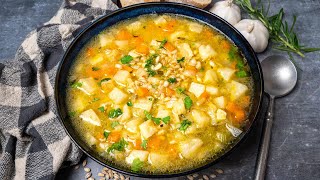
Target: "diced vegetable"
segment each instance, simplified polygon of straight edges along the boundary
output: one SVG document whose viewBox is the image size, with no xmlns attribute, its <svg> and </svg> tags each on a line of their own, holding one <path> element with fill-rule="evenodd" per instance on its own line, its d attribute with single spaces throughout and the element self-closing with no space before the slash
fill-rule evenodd
<svg viewBox="0 0 320 180">
<path fill-rule="evenodd" d="M 202 45 L 199 47 L 199 51 L 200 57 L 204 60 L 205 60 L 209 58 L 213 57 L 217 54 L 215 50 L 209 45 Z"/>
<path fill-rule="evenodd" d="M 231 100 L 235 100 L 242 96 L 248 91 L 248 87 L 245 85 L 240 83 L 233 80 L 231 82 L 231 87 L 230 94 L 231 94 L 230 98 Z"/>
<path fill-rule="evenodd" d="M 103 134 L 106 139 L 108 139 L 109 134 L 110 136 L 110 131 L 104 131 L 104 133 Z"/>
<path fill-rule="evenodd" d="M 83 79 L 80 79 L 78 82 L 82 84 L 81 87 L 76 87 L 81 90 L 85 93 L 89 95 L 91 95 L 96 91 L 98 87 L 97 88 L 97 84 L 93 78 L 87 78 Z"/>
<path fill-rule="evenodd" d="M 125 127 L 129 132 L 136 133 L 139 131 L 139 126 L 143 121 L 143 120 L 139 118 L 135 118 L 137 119 L 134 119 L 130 121 L 125 124 Z"/>
<path fill-rule="evenodd" d="M 104 61 L 103 55 L 102 54 L 98 54 L 96 55 L 91 58 L 89 58 L 89 62 L 93 65 L 95 65 L 102 62 L 103 61 Z"/>
<path fill-rule="evenodd" d="M 221 109 L 225 108 L 226 104 L 226 100 L 225 100 L 224 96 L 219 96 L 221 97 L 214 98 L 213 101 L 215 104 L 216 105 L 220 108 L 223 108 Z"/>
<path fill-rule="evenodd" d="M 220 109 L 218 109 L 216 113 L 216 119 L 219 120 L 225 120 L 227 115 L 227 114 L 224 110 Z"/>
<path fill-rule="evenodd" d="M 115 77 L 113 77 L 116 82 L 122 85 L 125 85 L 127 81 L 128 78 L 130 78 L 130 73 L 127 71 L 123 70 L 119 70 L 114 76 Z"/>
<path fill-rule="evenodd" d="M 98 142 L 96 138 L 89 133 L 86 133 L 85 135 L 85 139 L 87 143 L 91 146 L 95 145 L 96 143 L 97 145 L 97 141 Z"/>
<path fill-rule="evenodd" d="M 197 152 L 203 144 L 203 141 L 201 139 L 197 138 L 192 138 L 194 139 L 191 139 L 181 142 L 179 145 L 181 153 L 181 154 L 183 157 L 188 159 L 191 158 L 197 154 Z"/>
<path fill-rule="evenodd" d="M 119 104 L 120 104 L 124 102 L 128 99 L 128 95 L 118 88 L 116 87 L 109 93 L 109 97 L 114 103 Z"/>
<path fill-rule="evenodd" d="M 138 52 L 138 53 L 146 55 L 149 54 L 149 47 L 145 44 L 139 44 L 136 48 L 136 52 Z"/>
<path fill-rule="evenodd" d="M 172 112 L 178 115 L 183 114 L 187 113 L 186 112 L 186 110 L 184 102 L 182 99 L 178 99 L 173 105 L 173 108 Z"/>
<path fill-rule="evenodd" d="M 188 24 L 189 26 L 189 30 L 196 33 L 201 33 L 203 28 L 203 26 L 197 23 L 192 23 L 194 22 Z"/>
<path fill-rule="evenodd" d="M 150 152 L 149 155 L 148 162 L 152 165 L 157 166 L 166 165 L 164 164 L 168 163 L 169 160 L 169 156 L 165 154 L 158 153 L 152 152 Z"/>
<path fill-rule="evenodd" d="M 133 105 L 132 101 L 128 101 L 127 104 L 127 106 L 132 107 Z"/>
<path fill-rule="evenodd" d="M 99 37 L 100 42 L 100 46 L 103 47 L 104 47 L 112 43 L 113 39 L 113 37 L 112 39 L 109 35 L 105 34 L 101 34 Z"/>
<path fill-rule="evenodd" d="M 136 21 L 130 24 L 125 28 L 129 29 L 127 30 L 131 32 L 133 31 L 137 31 L 142 27 L 142 23 L 140 21 Z"/>
<path fill-rule="evenodd" d="M 219 74 L 225 81 L 229 81 L 235 72 L 236 71 L 230 68 L 220 68 L 217 70 Z"/>
<path fill-rule="evenodd" d="M 117 142 L 112 144 L 108 149 L 107 152 L 109 153 L 114 151 L 115 150 L 120 151 L 124 151 L 125 147 L 128 145 L 128 141 L 127 143 L 123 138 L 121 139 L 119 139 L 121 140 Z"/>
<path fill-rule="evenodd" d="M 149 153 L 148 151 L 140 150 L 132 150 L 129 155 L 126 159 L 126 161 L 128 164 L 132 164 L 134 160 L 134 159 L 138 158 L 141 161 L 145 162 L 148 158 Z"/>
<path fill-rule="evenodd" d="M 154 23 L 157 25 L 163 25 L 168 22 L 167 21 L 163 16 L 161 16 L 157 17 L 159 18 L 154 19 Z"/>
<path fill-rule="evenodd" d="M 118 47 L 119 49 L 124 50 L 126 49 L 128 45 L 128 41 L 126 40 L 116 40 L 115 43 Z"/>
<path fill-rule="evenodd" d="M 152 107 L 153 103 L 153 101 L 151 101 L 146 98 L 141 98 L 139 99 L 135 102 L 133 106 L 134 108 L 138 108 L 143 110 L 150 111 Z"/>
<path fill-rule="evenodd" d="M 217 75 L 215 71 L 211 69 L 210 69 L 206 71 L 203 81 L 205 83 L 212 83 L 212 84 L 218 81 L 218 79 Z"/>
<path fill-rule="evenodd" d="M 207 92 L 212 95 L 217 95 L 219 91 L 217 87 L 211 86 L 206 86 L 206 92 Z"/>
<path fill-rule="evenodd" d="M 85 121 L 93 125 L 97 126 L 101 126 L 101 123 L 99 118 L 96 114 L 92 109 L 88 109 L 90 110 L 87 110 L 81 113 L 79 117 L 84 121 Z"/>
<path fill-rule="evenodd" d="M 178 45 L 177 47 L 181 55 L 182 55 L 187 59 L 191 59 L 193 56 L 193 52 L 190 47 L 189 44 L 185 43 L 181 43 L 183 44 L 178 44 Z"/>
<path fill-rule="evenodd" d="M 205 112 L 198 110 L 195 109 L 191 111 L 191 112 L 194 122 L 198 125 L 196 126 L 200 128 L 205 127 L 210 124 L 210 118 Z"/>
<path fill-rule="evenodd" d="M 188 91 L 192 93 L 197 97 L 200 97 L 201 95 L 205 90 L 205 86 L 202 84 L 197 83 L 193 82 L 190 84 L 189 90 Z"/>
<path fill-rule="evenodd" d="M 171 52 L 175 50 L 175 49 L 174 45 L 169 42 L 167 42 L 164 44 L 164 48 L 168 51 Z"/>
<path fill-rule="evenodd" d="M 139 127 L 142 137 L 144 137 L 144 139 L 148 139 L 150 137 L 155 133 L 157 132 L 157 128 L 153 122 L 152 120 L 148 120 L 146 121 L 139 126 Z"/>
<path fill-rule="evenodd" d="M 139 87 L 136 91 L 137 95 L 140 97 L 144 97 L 148 95 L 149 95 L 149 90 L 148 89 L 143 87 Z"/>
</svg>

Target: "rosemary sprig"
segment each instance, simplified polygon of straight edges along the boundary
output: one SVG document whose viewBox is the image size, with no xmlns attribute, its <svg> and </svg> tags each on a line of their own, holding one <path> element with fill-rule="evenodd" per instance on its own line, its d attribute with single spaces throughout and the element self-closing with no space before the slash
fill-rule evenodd
<svg viewBox="0 0 320 180">
<path fill-rule="evenodd" d="M 271 41 L 277 46 L 272 48 L 287 52 L 291 58 L 291 53 L 295 53 L 304 58 L 304 54 L 320 50 L 320 48 L 310 48 L 300 44 L 299 40 L 296 34 L 293 30 L 296 22 L 296 16 L 293 16 L 293 21 L 290 28 L 287 22 L 283 20 L 284 12 L 283 8 L 279 10 L 277 14 L 270 16 L 268 14 L 270 2 L 266 10 L 259 0 L 257 7 L 253 6 L 250 0 L 235 0 L 236 4 L 237 4 L 243 9 L 253 18 L 260 20 L 265 26 L 269 32 Z"/>
</svg>

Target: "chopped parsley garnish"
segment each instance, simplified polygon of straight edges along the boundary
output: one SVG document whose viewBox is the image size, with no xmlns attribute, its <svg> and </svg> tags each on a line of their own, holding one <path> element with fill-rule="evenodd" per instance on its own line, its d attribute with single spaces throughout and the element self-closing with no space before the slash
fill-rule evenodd
<svg viewBox="0 0 320 180">
<path fill-rule="evenodd" d="M 183 94 L 184 93 L 186 89 L 181 87 L 178 87 L 176 90 L 177 93 L 179 94 Z"/>
<path fill-rule="evenodd" d="M 111 126 L 113 129 L 117 126 L 121 124 L 117 121 L 113 121 L 111 124 Z"/>
<path fill-rule="evenodd" d="M 71 85 L 72 88 L 77 88 L 82 86 L 82 83 L 80 82 L 73 82 Z"/>
<path fill-rule="evenodd" d="M 189 110 L 193 104 L 193 103 L 192 99 L 188 96 L 184 99 L 184 103 L 185 107 Z"/>
<path fill-rule="evenodd" d="M 181 131 L 186 131 L 186 129 L 193 123 L 187 119 L 186 119 L 182 121 L 180 126 L 179 129 Z"/>
<path fill-rule="evenodd" d="M 71 111 L 73 112 L 69 112 L 68 115 L 70 117 L 74 117 L 76 113 L 76 111 Z"/>
<path fill-rule="evenodd" d="M 165 39 L 161 41 L 159 48 L 163 48 L 166 43 L 167 43 L 167 39 Z"/>
<path fill-rule="evenodd" d="M 168 124 L 170 120 L 170 116 L 168 116 L 163 118 L 162 117 L 162 121 L 166 124 Z"/>
<path fill-rule="evenodd" d="M 236 72 L 236 76 L 240 78 L 247 77 L 248 75 L 248 74 L 245 69 L 245 63 L 244 63 L 242 58 L 241 57 L 238 52 L 238 49 L 235 47 L 233 45 L 228 54 L 229 56 L 230 61 L 234 61 L 235 60 L 237 61 L 236 66 L 236 68 L 239 70 Z"/>
<path fill-rule="evenodd" d="M 198 71 L 203 72 L 204 72 L 205 68 L 204 70 L 204 67 L 200 67 L 202 68 Z"/>
<path fill-rule="evenodd" d="M 172 84 L 178 81 L 177 80 L 176 78 L 175 78 L 169 78 L 167 81 Z"/>
<path fill-rule="evenodd" d="M 238 71 L 235 73 L 237 77 L 244 78 L 242 77 L 247 77 L 248 75 L 246 71 L 242 70 Z"/>
<path fill-rule="evenodd" d="M 148 67 L 147 72 L 149 75 L 150 76 L 155 76 L 157 74 L 156 71 L 155 71 L 150 68 L 149 69 Z"/>
<path fill-rule="evenodd" d="M 108 154 L 109 153 L 115 150 L 120 151 L 124 151 L 125 148 L 128 144 L 129 143 L 125 141 L 124 138 L 121 138 L 120 141 L 117 142 L 112 144 L 107 150 Z"/>
<path fill-rule="evenodd" d="M 92 71 L 97 71 L 101 68 L 96 67 L 92 67 Z"/>
<path fill-rule="evenodd" d="M 112 79 L 110 78 L 106 78 L 102 79 L 99 83 L 100 87 L 101 85 L 101 83 L 106 82 Z"/>
<path fill-rule="evenodd" d="M 113 110 L 109 111 L 108 116 L 110 118 L 115 118 L 120 116 L 121 114 L 122 116 L 122 110 L 119 108 L 115 109 L 111 109 Z"/>
<path fill-rule="evenodd" d="M 155 124 L 159 125 L 161 121 L 161 118 L 157 118 L 153 117 L 151 119 Z"/>
<path fill-rule="evenodd" d="M 133 57 L 129 55 L 124 55 L 126 56 L 123 56 L 120 60 L 122 64 L 129 64 L 133 59 Z"/>
<path fill-rule="evenodd" d="M 104 133 L 103 134 L 106 139 L 107 139 L 110 134 L 110 132 L 108 131 L 104 131 Z"/>
<path fill-rule="evenodd" d="M 178 63 L 183 62 L 184 62 L 185 58 L 186 57 L 182 57 L 182 58 L 177 60 Z"/>
<path fill-rule="evenodd" d="M 157 74 L 157 72 L 151 69 L 151 67 L 153 64 L 155 59 L 158 55 L 156 54 L 154 54 L 150 56 L 146 61 L 146 63 L 144 67 L 148 70 L 146 70 L 149 75 L 149 76 L 153 76 Z"/>
<path fill-rule="evenodd" d="M 93 98 L 92 102 L 96 102 L 100 100 L 100 98 L 95 98 L 97 97 Z"/>
<path fill-rule="evenodd" d="M 152 116 L 149 112 L 145 110 L 144 113 L 146 117 L 146 118 L 151 120 L 152 118 Z"/>
<path fill-rule="evenodd" d="M 134 104 L 130 101 L 126 103 L 128 104 L 127 105 L 130 107 L 134 106 L 132 105 Z"/>
<path fill-rule="evenodd" d="M 104 106 L 102 106 L 97 109 L 101 112 L 105 112 L 105 110 Z"/>
<path fill-rule="evenodd" d="M 147 141 L 148 140 L 144 139 L 141 144 L 141 147 L 146 150 L 147 148 Z"/>
<path fill-rule="evenodd" d="M 143 161 L 142 162 L 139 158 L 135 158 L 132 163 L 131 166 L 131 170 L 135 172 L 136 172 L 140 171 L 144 164 Z"/>
</svg>

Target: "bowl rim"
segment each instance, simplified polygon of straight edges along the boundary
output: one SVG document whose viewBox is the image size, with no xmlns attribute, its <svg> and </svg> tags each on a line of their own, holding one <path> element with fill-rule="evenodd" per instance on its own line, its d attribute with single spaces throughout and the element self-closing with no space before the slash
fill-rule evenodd
<svg viewBox="0 0 320 180">
<path fill-rule="evenodd" d="M 209 11 L 204 10 L 191 5 L 181 3 L 171 2 L 151 2 L 147 3 L 141 3 L 128 6 L 120 8 L 107 14 L 100 17 L 94 20 L 79 31 L 66 50 L 58 66 L 56 75 L 55 80 L 54 95 L 55 103 L 57 110 L 58 118 L 68 136 L 79 149 L 96 162 L 103 166 L 107 167 L 110 169 L 126 175 L 137 177 L 148 178 L 170 178 L 175 177 L 182 176 L 194 173 L 207 168 L 217 163 L 232 153 L 236 149 L 240 146 L 240 145 L 247 137 L 252 128 L 256 122 L 258 118 L 262 108 L 263 94 L 264 90 L 262 69 L 260 63 L 256 54 L 250 44 L 238 30 L 224 19 L 214 14 Z M 179 6 L 189 8 L 207 14 L 216 18 L 228 26 L 240 36 L 250 52 L 253 56 L 252 58 L 255 62 L 257 66 L 257 71 L 259 75 L 260 84 L 254 86 L 259 86 L 260 91 L 258 95 L 258 107 L 257 107 L 252 121 L 249 126 L 247 130 L 242 133 L 238 141 L 233 144 L 230 148 L 213 161 L 210 161 L 198 167 L 179 172 L 174 172 L 170 174 L 146 174 L 119 169 L 103 162 L 85 150 L 70 133 L 62 117 L 60 108 L 58 95 L 59 93 L 58 86 L 58 82 L 60 75 L 60 73 L 63 63 L 66 59 L 72 48 L 85 32 L 89 30 L 93 26 L 97 24 L 111 16 L 127 11 L 129 9 L 139 8 L 151 6 L 156 6 L 159 5 L 167 5 L 179 7 Z"/>
</svg>

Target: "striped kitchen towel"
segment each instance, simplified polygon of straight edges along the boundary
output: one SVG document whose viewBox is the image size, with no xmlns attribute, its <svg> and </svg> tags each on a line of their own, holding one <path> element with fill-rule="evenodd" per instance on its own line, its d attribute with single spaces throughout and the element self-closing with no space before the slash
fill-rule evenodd
<svg viewBox="0 0 320 180">
<path fill-rule="evenodd" d="M 94 19 L 102 15 L 107 14 L 118 7 L 110 0 L 65 0 L 59 10 L 53 18 L 42 26 L 31 32 L 19 48 L 14 59 L 5 63 L 0 63 L 0 174 L 0 180 L 15 179 L 53 179 L 58 170 L 64 163 L 71 164 L 77 164 L 82 154 L 80 150 L 73 144 L 65 132 L 61 124 L 59 123 L 55 106 L 53 88 L 57 67 L 64 53 L 68 46 L 80 30 Z"/>
</svg>

